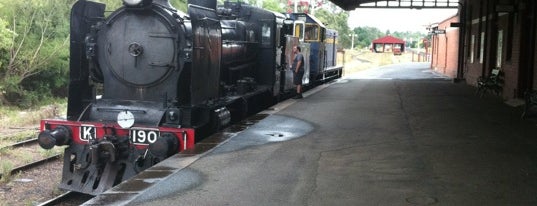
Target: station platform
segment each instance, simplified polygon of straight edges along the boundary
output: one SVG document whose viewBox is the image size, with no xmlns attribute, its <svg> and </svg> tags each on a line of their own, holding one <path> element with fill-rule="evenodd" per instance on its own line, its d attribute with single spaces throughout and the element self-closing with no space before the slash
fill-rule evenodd
<svg viewBox="0 0 537 206">
<path fill-rule="evenodd" d="M 480 98 L 474 94 L 477 88 L 443 78 L 425 77 L 417 79 L 380 78 L 362 79 L 344 78 L 305 93 L 305 99 L 284 101 L 268 110 L 244 131 L 236 133 L 228 131 L 215 138 L 224 140 L 215 147 L 204 152 L 177 155 L 141 174 L 145 179 L 134 178 L 138 183 L 125 183 L 85 203 L 85 205 L 111 204 L 116 205 L 537 205 L 537 127 L 535 122 L 521 119 L 522 108 L 507 106 L 500 98 L 490 95 Z M 209 141 L 198 147 L 209 146 L 213 142 Z"/>
</svg>

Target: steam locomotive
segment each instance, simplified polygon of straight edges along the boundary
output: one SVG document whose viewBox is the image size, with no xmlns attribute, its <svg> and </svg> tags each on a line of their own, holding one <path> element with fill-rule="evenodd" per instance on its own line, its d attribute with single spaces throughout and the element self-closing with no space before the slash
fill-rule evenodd
<svg viewBox="0 0 537 206">
<path fill-rule="evenodd" d="M 60 188 L 95 195 L 99 194 L 145 169 L 174 154 L 194 147 L 195 143 L 208 134 L 259 110 L 266 108 L 282 97 L 293 92 L 292 72 L 289 68 L 292 46 L 300 45 L 305 58 L 305 74 L 303 80 L 304 85 L 311 85 L 342 76 L 342 66 L 336 66 L 336 31 L 326 29 L 323 24 L 308 14 L 281 14 L 257 8 L 241 2 L 227 2 L 217 6 L 216 0 L 189 0 L 188 15 L 173 8 L 167 0 L 123 0 L 123 6 L 105 17 L 105 4 L 84 0 L 79 0 L 72 6 L 70 28 L 70 78 L 67 116 L 66 120 L 50 119 L 42 120 L 38 140 L 41 147 L 46 149 L 66 145 Z"/>
</svg>

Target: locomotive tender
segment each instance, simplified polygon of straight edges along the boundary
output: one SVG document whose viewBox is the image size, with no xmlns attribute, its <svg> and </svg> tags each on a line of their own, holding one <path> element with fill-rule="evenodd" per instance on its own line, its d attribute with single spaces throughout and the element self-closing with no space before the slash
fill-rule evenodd
<svg viewBox="0 0 537 206">
<path fill-rule="evenodd" d="M 70 78 L 67 120 L 48 119 L 42 120 L 38 137 L 39 144 L 46 149 L 67 144 L 60 187 L 67 190 L 96 195 L 133 176 L 139 172 L 178 152 L 192 148 L 202 137 L 246 116 L 269 106 L 282 97 L 294 91 L 289 63 L 292 57 L 291 46 L 298 45 L 302 46 L 305 59 L 305 75 L 303 81 L 305 85 L 312 85 L 341 76 L 342 67 L 336 65 L 336 43 L 337 32 L 327 29 L 316 19 L 306 14 L 281 14 L 261 9 L 239 2 L 226 2 L 218 7 L 215 0 L 189 0 L 188 15 L 173 8 L 167 0 L 123 0 L 123 6 L 105 17 L 105 4 L 84 0 L 79 0 L 73 5 L 71 13 Z"/>
</svg>

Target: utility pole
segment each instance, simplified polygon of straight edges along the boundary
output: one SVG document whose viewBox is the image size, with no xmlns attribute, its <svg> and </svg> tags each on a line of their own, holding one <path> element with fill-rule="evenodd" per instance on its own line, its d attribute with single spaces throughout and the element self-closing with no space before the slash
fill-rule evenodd
<svg viewBox="0 0 537 206">
<path fill-rule="evenodd" d="M 358 36 L 354 33 L 348 35 L 351 37 L 351 49 L 350 47 L 351 51 L 354 47 L 354 40 L 355 36 Z"/>
<path fill-rule="evenodd" d="M 311 13 L 310 11 L 311 15 L 312 15 L 316 14 L 315 13 L 316 2 L 317 0 L 310 0 L 310 1 L 311 9 Z M 314 2 L 312 3 L 311 4 L 312 1 Z"/>
</svg>

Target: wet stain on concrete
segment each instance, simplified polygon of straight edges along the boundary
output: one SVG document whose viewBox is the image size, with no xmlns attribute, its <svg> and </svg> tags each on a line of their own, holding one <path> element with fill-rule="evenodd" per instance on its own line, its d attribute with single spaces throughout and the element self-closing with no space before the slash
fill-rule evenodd
<svg viewBox="0 0 537 206">
<path fill-rule="evenodd" d="M 233 136 L 232 133 L 221 132 L 216 134 L 215 134 L 208 137 L 204 139 L 200 142 L 197 144 L 219 144 L 227 140 L 228 139 Z"/>
<path fill-rule="evenodd" d="M 104 194 L 98 195 L 98 196 L 83 204 L 81 205 L 108 205 L 112 202 L 125 202 L 132 199 L 133 198 L 132 194 L 125 194 L 121 193 L 117 194 L 112 193 L 110 194 Z"/>
<path fill-rule="evenodd" d="M 160 179 L 166 177 L 174 172 L 174 170 L 158 170 L 152 169 L 154 170 L 146 170 L 135 177 L 138 179 Z"/>
<path fill-rule="evenodd" d="M 193 155 L 202 154 L 210 150 L 231 138 L 239 133 L 244 131 L 253 126 L 262 120 L 268 117 L 268 114 L 256 114 L 242 121 L 232 125 L 225 129 L 208 137 L 197 143 L 194 148 L 182 152 L 179 154 L 188 154 Z"/>
<path fill-rule="evenodd" d="M 187 150 L 183 151 L 182 154 L 200 154 L 204 153 L 209 150 L 215 147 L 218 144 L 196 144 L 194 148 Z"/>
<path fill-rule="evenodd" d="M 184 158 L 189 157 L 195 156 L 197 154 L 187 154 L 179 153 L 177 154 L 176 154 L 170 157 L 165 160 L 166 161 L 172 160 L 173 161 L 177 161 Z M 158 168 L 158 166 L 153 166 L 155 167 L 150 168 L 148 169 Z"/>
<path fill-rule="evenodd" d="M 152 193 L 142 193 L 132 202 L 143 202 L 153 200 L 172 195 L 179 193 L 183 191 L 189 190 L 198 186 L 203 182 L 203 176 L 197 171 L 187 168 L 185 168 L 180 172 L 170 176 L 164 181 L 160 181 L 157 187 L 152 188 Z"/>
<path fill-rule="evenodd" d="M 154 182 L 145 181 L 144 179 L 131 179 L 130 181 L 124 182 L 121 184 L 111 189 L 111 191 L 131 192 L 139 192 L 144 190 L 148 188 L 154 184 Z"/>
<path fill-rule="evenodd" d="M 309 123 L 299 119 L 280 115 L 271 115 L 261 121 L 238 134 L 234 137 L 230 139 L 228 143 L 216 148 L 212 154 L 226 153 L 244 149 L 254 146 L 258 146 L 270 143 L 286 141 L 301 137 L 313 131 L 314 127 Z"/>
</svg>

